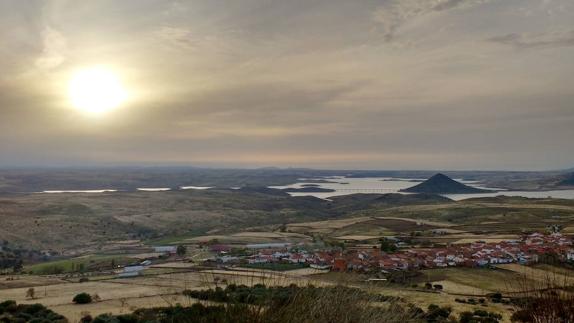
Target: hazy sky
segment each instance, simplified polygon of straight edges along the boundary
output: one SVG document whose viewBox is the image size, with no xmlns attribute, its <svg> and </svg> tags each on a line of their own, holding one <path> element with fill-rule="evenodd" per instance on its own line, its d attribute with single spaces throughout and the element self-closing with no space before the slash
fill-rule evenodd
<svg viewBox="0 0 574 323">
<path fill-rule="evenodd" d="M 240 0 L 164 1 L 140 0 L 46 1 L 0 0 L 0 166 L 49 165 L 179 164 L 209 166 L 294 166 L 335 168 L 406 169 L 544 169 L 574 167 L 574 0 Z M 100 64 L 118 73 L 131 98 L 119 108 L 99 117 L 89 116 L 71 106 L 67 97 L 67 84 L 75 70 Z"/>
</svg>

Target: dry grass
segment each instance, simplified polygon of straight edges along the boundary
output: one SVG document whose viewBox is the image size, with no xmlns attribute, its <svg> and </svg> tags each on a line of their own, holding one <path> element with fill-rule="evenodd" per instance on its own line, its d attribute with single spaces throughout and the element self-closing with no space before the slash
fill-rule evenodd
<svg viewBox="0 0 574 323">
<path fill-rule="evenodd" d="M 298 242 L 311 240 L 311 237 L 303 234 L 286 232 L 242 232 L 240 233 L 225 235 L 207 235 L 186 239 L 183 241 L 195 243 L 206 242 L 216 240 L 222 243 L 239 244 L 261 243 L 274 242 L 282 242 L 289 241 Z"/>
<path fill-rule="evenodd" d="M 0 276 L 0 294 L 2 290 L 19 288 L 32 287 L 51 285 L 62 284 L 67 282 L 57 277 L 39 276 L 15 275 L 8 276 Z"/>
<path fill-rule="evenodd" d="M 353 218 L 334 220 L 318 221 L 314 222 L 294 223 L 288 225 L 288 229 L 295 232 L 306 231 L 316 231 L 340 229 L 353 224 L 364 222 L 372 220 L 372 217 L 356 217 L 358 218 Z"/>
</svg>

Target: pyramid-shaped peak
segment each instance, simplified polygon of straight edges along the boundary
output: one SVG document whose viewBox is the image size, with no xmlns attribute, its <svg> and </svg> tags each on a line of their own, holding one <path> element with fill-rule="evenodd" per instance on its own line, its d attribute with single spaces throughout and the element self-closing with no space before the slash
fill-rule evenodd
<svg viewBox="0 0 574 323">
<path fill-rule="evenodd" d="M 459 194 L 478 193 L 487 192 L 484 190 L 480 189 L 466 185 L 454 180 L 447 176 L 441 173 L 437 173 L 425 181 L 419 184 L 409 188 L 402 190 L 405 192 L 416 193 L 439 194 Z"/>
<path fill-rule="evenodd" d="M 434 175 L 427 180 L 431 181 L 429 180 L 445 179 L 453 181 L 455 181 L 449 177 L 448 176 L 441 173 L 438 173 Z"/>
</svg>

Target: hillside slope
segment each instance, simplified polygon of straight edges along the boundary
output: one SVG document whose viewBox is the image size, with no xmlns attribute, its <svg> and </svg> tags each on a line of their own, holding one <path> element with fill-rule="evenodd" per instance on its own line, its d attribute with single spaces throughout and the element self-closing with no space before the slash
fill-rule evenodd
<svg viewBox="0 0 574 323">
<path fill-rule="evenodd" d="M 113 240 L 140 239 L 144 240 L 164 237 L 213 233 L 236 232 L 249 227 L 331 219 L 349 216 L 355 212 L 369 209 L 421 203 L 428 204 L 434 201 L 445 202 L 443 198 L 413 195 L 405 198 L 385 195 L 373 195 L 368 197 L 372 202 L 367 202 L 365 197 L 355 197 L 340 198 L 329 201 L 313 197 L 292 197 L 280 190 L 254 188 L 242 190 L 198 190 L 159 192 L 126 192 L 87 194 L 25 194 L 0 197 L 0 239 L 38 250 L 51 249 L 62 251 L 83 248 L 95 249 Z"/>
</svg>

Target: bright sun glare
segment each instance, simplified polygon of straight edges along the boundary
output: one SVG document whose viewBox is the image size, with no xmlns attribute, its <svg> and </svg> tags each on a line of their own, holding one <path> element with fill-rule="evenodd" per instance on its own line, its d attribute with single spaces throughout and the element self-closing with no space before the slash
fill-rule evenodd
<svg viewBox="0 0 574 323">
<path fill-rule="evenodd" d="M 92 67 L 83 69 L 76 72 L 72 77 L 69 84 L 68 92 L 69 98 L 73 106 L 82 111 L 92 114 L 101 114 L 119 107 L 127 98 L 127 94 L 118 77 L 113 71 L 102 67 Z"/>
</svg>

